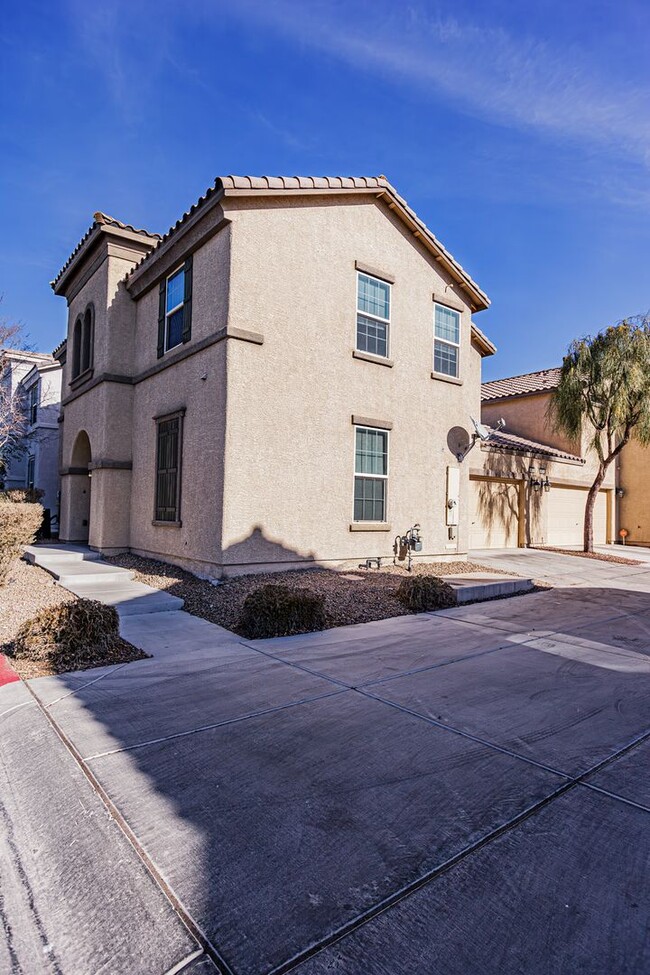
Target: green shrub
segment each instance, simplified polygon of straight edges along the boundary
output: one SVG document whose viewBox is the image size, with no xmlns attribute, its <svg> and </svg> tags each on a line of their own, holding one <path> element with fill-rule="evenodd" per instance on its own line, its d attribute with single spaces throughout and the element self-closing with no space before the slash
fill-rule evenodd
<svg viewBox="0 0 650 975">
<path fill-rule="evenodd" d="M 12 562 L 21 555 L 24 547 L 32 542 L 43 520 L 43 507 L 39 504 L 0 499 L 0 586 L 4 583 Z"/>
<path fill-rule="evenodd" d="M 267 584 L 249 594 L 245 599 L 238 625 L 238 633 L 250 639 L 262 639 L 322 630 L 326 624 L 323 598 L 305 589 L 293 589 L 283 585 Z"/>
<path fill-rule="evenodd" d="M 404 605 L 409 609 L 416 612 L 423 612 L 446 608 L 456 605 L 456 598 L 453 588 L 441 578 L 433 576 L 421 575 L 415 575 L 403 579 L 397 590 L 397 596 Z"/>
<path fill-rule="evenodd" d="M 47 607 L 21 626 L 13 644 L 12 655 L 19 659 L 50 665 L 54 673 L 101 665 L 103 652 L 110 659 L 112 653 L 121 643 L 119 635 L 119 619 L 115 608 L 92 600 L 81 599 L 76 601 Z"/>
</svg>

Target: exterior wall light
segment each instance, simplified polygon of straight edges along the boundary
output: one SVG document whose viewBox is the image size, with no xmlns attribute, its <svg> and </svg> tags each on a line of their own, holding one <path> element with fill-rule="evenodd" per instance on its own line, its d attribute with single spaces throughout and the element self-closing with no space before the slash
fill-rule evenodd
<svg viewBox="0 0 650 975">
<path fill-rule="evenodd" d="M 624 497 L 625 493 L 624 489 L 623 489 L 619 487 L 615 489 L 615 494 L 617 498 L 621 498 Z"/>
</svg>

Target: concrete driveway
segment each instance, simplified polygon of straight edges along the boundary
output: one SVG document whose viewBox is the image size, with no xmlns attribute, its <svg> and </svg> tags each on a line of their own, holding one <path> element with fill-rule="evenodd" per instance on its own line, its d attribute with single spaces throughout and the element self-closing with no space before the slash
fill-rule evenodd
<svg viewBox="0 0 650 975">
<path fill-rule="evenodd" d="M 124 636 L 154 653 L 155 658 L 101 671 L 31 681 L 36 702 L 8 713 L 0 695 L 3 760 L 14 764 L 9 823 L 22 834 L 20 863 L 37 911 L 42 967 L 27 967 L 26 929 L 2 970 L 11 972 L 116 973 L 228 972 L 243 975 L 295 971 L 301 975 L 465 975 L 650 972 L 649 893 L 650 794 L 650 566 L 619 566 L 539 553 L 510 553 L 509 559 L 541 558 L 559 588 L 516 598 L 280 640 L 245 643 L 215 626 L 177 612 L 124 618 Z M 47 780 L 46 800 L 59 810 L 56 826 L 20 797 L 29 775 L 19 770 L 28 739 L 32 763 L 56 745 L 57 763 Z M 70 810 L 77 800 L 93 814 L 76 841 Z M 63 830 L 76 864 L 73 877 L 57 840 L 49 834 Z M 32 855 L 29 844 L 41 844 L 46 866 Z M 95 829 L 96 857 L 84 856 Z M 5 917 L 17 928 L 18 901 Z M 69 940 L 66 926 L 78 924 L 77 936 Z"/>
</svg>

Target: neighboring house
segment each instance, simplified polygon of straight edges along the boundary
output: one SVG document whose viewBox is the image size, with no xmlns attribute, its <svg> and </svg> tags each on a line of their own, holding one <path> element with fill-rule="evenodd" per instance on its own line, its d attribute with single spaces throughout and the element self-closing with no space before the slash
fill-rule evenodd
<svg viewBox="0 0 650 975">
<path fill-rule="evenodd" d="M 650 447 L 644 447 L 633 439 L 623 449 L 617 461 L 617 485 L 619 489 L 618 507 L 619 527 L 627 531 L 626 544 L 650 546 L 650 492 L 648 488 L 648 474 L 650 470 Z"/>
<path fill-rule="evenodd" d="M 538 545 L 561 546 L 582 544 L 587 491 L 595 479 L 597 468 L 596 455 L 588 448 L 586 432 L 581 443 L 575 443 L 555 430 L 547 415 L 550 398 L 559 381 L 560 369 L 554 368 L 482 384 L 482 422 L 493 429 L 501 417 L 507 422 L 505 428 L 493 434 L 480 450 L 470 453 L 472 510 L 469 547 L 476 549 Z M 594 540 L 597 545 L 615 541 L 615 470 L 612 464 L 597 498 L 594 513 Z"/>
<path fill-rule="evenodd" d="M 43 491 L 42 503 L 52 519 L 56 518 L 58 507 L 59 478 L 58 474 L 59 428 L 58 418 L 60 410 L 61 390 L 61 365 L 53 355 L 6 349 L 3 355 L 4 374 L 2 380 L 12 397 L 18 398 L 22 405 L 24 420 L 24 430 L 21 440 L 21 449 L 6 459 L 5 474 L 1 475 L 5 488 L 36 488 Z"/>
<path fill-rule="evenodd" d="M 420 523 L 424 558 L 468 551 L 468 465 L 457 461 L 456 438 L 480 412 L 481 358 L 496 349 L 472 322 L 472 314 L 488 307 L 488 298 L 383 177 L 281 178 L 222 177 L 163 238 L 99 214 L 51 286 L 70 306 L 64 366 L 61 537 L 108 553 L 129 550 L 216 576 L 317 563 L 332 566 L 356 565 L 368 558 L 392 558 L 394 538 Z"/>
</svg>

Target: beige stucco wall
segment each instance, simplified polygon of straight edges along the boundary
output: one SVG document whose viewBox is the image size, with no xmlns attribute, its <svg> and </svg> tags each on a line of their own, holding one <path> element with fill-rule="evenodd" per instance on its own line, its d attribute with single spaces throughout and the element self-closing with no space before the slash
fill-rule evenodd
<svg viewBox="0 0 650 975">
<path fill-rule="evenodd" d="M 212 238 L 206 235 L 206 217 L 185 242 L 178 240 L 154 261 L 142 294 L 134 285 L 135 301 L 121 280 L 131 265 L 121 255 L 111 254 L 71 302 L 71 324 L 92 299 L 96 314 L 94 372 L 131 376 L 132 385 L 106 381 L 66 403 L 61 465 L 71 467 L 74 442 L 80 430 L 88 432 L 94 468 L 91 480 L 90 544 L 109 552 L 124 548 L 181 564 L 207 576 L 314 562 L 342 566 L 370 557 L 392 558 L 393 536 L 421 523 L 425 558 L 467 551 L 468 463 L 459 464 L 455 454 L 467 440 L 471 416 L 480 412 L 480 354 L 470 341 L 471 313 L 462 292 L 384 204 L 372 198 L 338 197 L 279 202 L 226 199 L 210 220 L 230 220 Z M 355 429 L 352 414 L 391 423 L 387 531 L 352 531 Z M 391 368 L 355 357 L 357 261 L 395 277 L 391 298 Z M 184 409 L 180 526 L 160 526 L 154 522 L 156 417 Z M 194 247 L 192 337 L 189 344 L 157 360 L 158 281 L 181 264 L 189 247 Z M 461 385 L 433 379 L 433 292 L 463 306 L 461 336 Z M 446 521 L 447 466 L 460 468 L 460 522 L 455 540 L 450 541 Z M 78 530 L 71 493 L 86 484 L 78 473 L 64 478 L 63 521 L 71 539 Z M 263 334 L 263 345 L 234 338 L 211 341 L 224 328 Z"/>
<path fill-rule="evenodd" d="M 583 434 L 582 443 L 577 444 L 556 430 L 548 418 L 547 412 L 551 392 L 515 397 L 495 403 L 483 402 L 481 412 L 483 423 L 493 427 L 501 416 L 506 420 L 505 431 L 583 458 L 585 463 L 549 461 L 541 457 L 514 455 L 487 447 L 481 448 L 480 460 L 473 463 L 472 475 L 512 477 L 520 481 L 531 467 L 545 466 L 552 487 L 577 487 L 588 488 L 593 484 L 598 468 L 597 456 L 589 448 L 587 431 Z M 525 533 L 525 544 L 546 544 L 549 528 L 548 495 L 534 492 L 526 486 L 525 497 L 526 522 Z M 615 465 L 611 464 L 603 484 L 603 489 L 609 492 L 608 504 L 609 508 L 608 539 L 614 540 L 616 531 Z"/>
<path fill-rule="evenodd" d="M 483 422 L 493 427 L 501 416 L 506 420 L 505 432 L 520 436 L 574 455 L 582 457 L 585 461 L 584 465 L 554 463 L 553 468 L 553 478 L 566 482 L 589 487 L 594 482 L 598 467 L 597 455 L 589 447 L 589 431 L 584 432 L 581 443 L 577 444 L 555 429 L 547 417 L 547 410 L 551 394 L 547 392 L 535 395 L 515 397 L 509 400 L 503 400 L 496 404 L 485 401 L 482 405 L 481 414 Z M 615 484 L 615 466 L 611 464 L 603 484 L 603 488 L 613 488 Z"/>
<path fill-rule="evenodd" d="M 650 470 L 650 448 L 641 446 L 637 441 L 631 440 L 622 451 L 619 462 L 619 486 L 623 489 L 624 495 L 619 501 L 619 527 L 629 531 L 628 543 L 650 545 L 650 491 L 648 487 L 648 474 Z"/>
<path fill-rule="evenodd" d="M 298 205 L 264 205 L 250 200 L 223 206 L 232 224 L 232 248 L 230 326 L 263 332 L 263 346 L 228 342 L 228 391 L 223 538 L 225 572 L 233 572 L 299 560 L 355 564 L 367 557 L 392 557 L 393 536 L 420 522 L 426 556 L 453 554 L 467 549 L 467 518 L 462 516 L 458 540 L 450 544 L 445 519 L 447 465 L 459 466 L 446 441 L 453 426 L 469 427 L 469 415 L 479 412 L 480 355 L 470 344 L 470 310 L 462 314 L 461 386 L 432 379 L 433 335 L 433 292 L 444 293 L 450 279 L 382 203 L 339 197 L 336 205 L 309 200 Z M 350 531 L 353 514 L 354 437 L 353 414 L 393 423 L 389 437 L 388 531 Z M 390 352 L 393 368 L 355 358 L 357 260 L 396 278 L 392 288 Z M 461 514 L 467 510 L 467 465 L 461 467 Z M 461 291 L 448 286 L 447 298 L 463 302 Z"/>
</svg>

